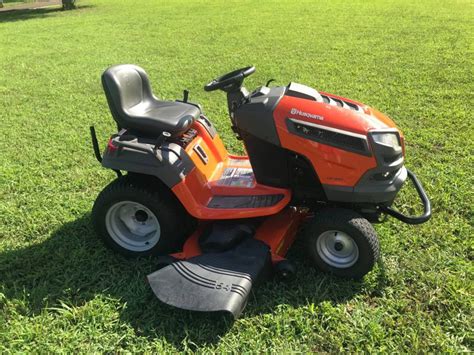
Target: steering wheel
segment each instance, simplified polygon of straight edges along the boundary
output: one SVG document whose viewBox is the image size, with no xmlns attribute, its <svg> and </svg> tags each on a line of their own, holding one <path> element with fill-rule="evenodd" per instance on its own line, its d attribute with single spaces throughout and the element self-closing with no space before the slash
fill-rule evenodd
<svg viewBox="0 0 474 355">
<path fill-rule="evenodd" d="M 204 86 L 204 90 L 209 92 L 214 90 L 221 89 L 224 91 L 229 92 L 234 90 L 240 88 L 244 78 L 254 73 L 256 70 L 254 66 L 247 66 L 249 67 L 242 68 L 231 72 L 214 79 Z"/>
</svg>

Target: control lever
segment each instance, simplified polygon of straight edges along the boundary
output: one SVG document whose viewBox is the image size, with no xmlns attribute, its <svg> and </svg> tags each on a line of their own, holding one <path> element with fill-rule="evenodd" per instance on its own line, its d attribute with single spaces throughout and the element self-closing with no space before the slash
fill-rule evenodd
<svg viewBox="0 0 474 355">
<path fill-rule="evenodd" d="M 188 100 L 189 96 L 189 91 L 185 89 L 184 91 L 183 89 L 183 98 L 182 100 L 178 100 L 177 98 L 176 102 L 180 102 L 188 104 L 194 106 L 200 110 L 201 113 L 202 111 L 202 107 L 198 104 L 193 102 L 189 102 Z"/>
<path fill-rule="evenodd" d="M 265 86 L 268 87 L 269 87 L 270 83 L 275 82 L 273 81 L 277 81 L 275 79 L 272 79 L 268 80 Z"/>
<path fill-rule="evenodd" d="M 159 137 L 158 135 L 158 137 L 155 144 L 154 149 L 155 151 L 160 148 L 161 148 L 162 145 L 166 140 L 167 139 L 171 137 L 171 135 L 169 132 L 165 131 L 163 131 Z M 185 91 L 186 93 L 186 90 Z"/>
</svg>

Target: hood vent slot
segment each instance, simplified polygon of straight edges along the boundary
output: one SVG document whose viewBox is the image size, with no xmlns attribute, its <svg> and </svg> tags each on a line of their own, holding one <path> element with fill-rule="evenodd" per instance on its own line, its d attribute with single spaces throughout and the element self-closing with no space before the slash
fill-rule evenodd
<svg viewBox="0 0 474 355">
<path fill-rule="evenodd" d="M 361 107 L 353 103 L 345 101 L 325 95 L 321 95 L 324 103 L 352 110 L 360 112 L 362 112 L 362 111 Z"/>
<path fill-rule="evenodd" d="M 314 89 L 310 87 L 297 83 L 291 82 L 287 87 L 285 95 L 289 96 L 296 97 L 318 102 L 323 102 L 330 105 L 352 110 L 354 111 L 361 112 L 363 111 L 359 105 L 320 93 Z"/>
<path fill-rule="evenodd" d="M 323 100 L 319 92 L 312 88 L 305 85 L 300 84 L 292 82 L 288 85 L 286 92 L 286 95 L 294 97 L 301 98 L 309 100 L 318 102 L 322 102 Z"/>
</svg>

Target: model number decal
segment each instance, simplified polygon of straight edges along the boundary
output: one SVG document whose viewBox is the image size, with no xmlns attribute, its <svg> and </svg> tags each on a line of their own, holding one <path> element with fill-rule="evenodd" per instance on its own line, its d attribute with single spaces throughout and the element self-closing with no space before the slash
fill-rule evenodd
<svg viewBox="0 0 474 355">
<path fill-rule="evenodd" d="M 323 119 L 324 121 L 324 117 L 319 115 L 313 114 L 306 112 L 304 112 L 298 109 L 294 108 L 292 108 L 290 112 L 291 114 L 300 116 L 314 119 L 322 121 Z"/>
<path fill-rule="evenodd" d="M 230 285 L 222 283 L 223 282 L 216 282 L 215 287 L 216 290 L 222 290 L 227 292 L 231 291 L 231 289 Z"/>
</svg>

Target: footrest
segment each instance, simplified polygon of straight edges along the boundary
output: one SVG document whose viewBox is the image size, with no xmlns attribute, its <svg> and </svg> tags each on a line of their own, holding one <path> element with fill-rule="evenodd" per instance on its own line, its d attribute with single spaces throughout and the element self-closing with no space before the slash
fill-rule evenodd
<svg viewBox="0 0 474 355">
<path fill-rule="evenodd" d="M 211 208 L 222 209 L 228 209 L 251 208 L 261 208 L 273 206 L 282 200 L 284 196 L 281 194 L 273 194 L 271 195 L 255 195 L 233 196 L 214 196 L 209 202 L 207 207 Z"/>
<path fill-rule="evenodd" d="M 271 258 L 268 246 L 264 243 L 249 237 L 233 249 L 220 253 L 208 253 L 183 261 L 178 261 L 147 276 L 150 285 L 157 297 L 166 304 L 187 310 L 212 312 L 219 311 L 230 312 L 236 319 L 240 315 L 244 308 L 253 285 L 263 280 L 271 271 Z"/>
</svg>

